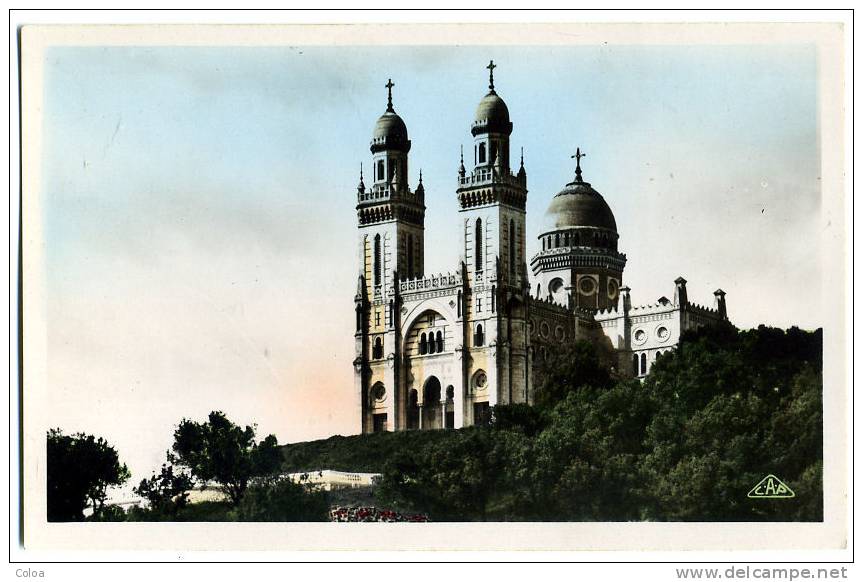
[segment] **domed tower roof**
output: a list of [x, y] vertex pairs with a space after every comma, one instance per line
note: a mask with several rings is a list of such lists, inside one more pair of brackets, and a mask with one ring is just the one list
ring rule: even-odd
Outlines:
[[[576, 177], [574, 181], [567, 184], [552, 200], [546, 212], [544, 232], [584, 227], [594, 227], [617, 232], [615, 219], [613, 213], [601, 194], [592, 188], [590, 184], [582, 180], [579, 162], [576, 171]], [[583, 155], [579, 150], [576, 155], [579, 161]]]
[[387, 108], [384, 114], [380, 116], [375, 125], [370, 148], [372, 153], [385, 150], [395, 150], [406, 152], [410, 150], [411, 143], [408, 137], [408, 133], [406, 125], [402, 119], [394, 110], [392, 102], [392, 88], [394, 85], [391, 80], [387, 83], [388, 93], [388, 103]]
[[586, 182], [571, 182], [553, 198], [546, 213], [546, 231], [561, 230], [582, 227], [597, 227], [617, 232], [615, 218], [610, 208], [602, 196]]
[[474, 123], [472, 127], [472, 134], [475, 136], [481, 133], [503, 133], [507, 135], [511, 135], [513, 126], [510, 120], [508, 108], [505, 102], [495, 91], [493, 77], [493, 69], [497, 67], [491, 61], [488, 67], [490, 72], [489, 92], [485, 95], [478, 105], [476, 110]]

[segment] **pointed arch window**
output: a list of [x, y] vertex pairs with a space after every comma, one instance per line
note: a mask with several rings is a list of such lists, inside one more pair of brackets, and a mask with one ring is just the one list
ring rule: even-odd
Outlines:
[[478, 155], [478, 164], [482, 164], [486, 163], [486, 145], [485, 143], [481, 143], [479, 144]]
[[428, 354], [433, 354], [437, 352], [436, 348], [435, 335], [433, 331], [428, 334]]
[[639, 359], [638, 354], [633, 354], [633, 374], [636, 376], [640, 375], [639, 374]]
[[385, 168], [384, 161], [382, 160], [378, 160], [377, 165], [377, 180], [384, 180], [385, 174]]
[[443, 352], [444, 348], [444, 339], [443, 335], [441, 331], [436, 332], [436, 351], [439, 353]]
[[555, 248], [558, 248], [560, 245], [560, 234], [558, 233], [556, 233], [554, 239], [554, 244]]
[[[462, 316], [462, 303], [463, 299], [462, 292], [463, 291], [459, 290], [457, 296], [457, 316], [460, 317]], [[359, 323], [358, 325], [358, 330], [359, 328]]]
[[425, 333], [422, 333], [421, 336], [419, 344], [419, 352], [422, 356], [426, 354], [428, 349], [427, 342], [427, 338]]
[[381, 238], [379, 234], [376, 234], [374, 239], [373, 262], [373, 271], [374, 285], [381, 285]]
[[477, 271], [481, 271], [483, 267], [483, 239], [482, 220], [477, 217], [475, 225], [475, 268]]
[[640, 357], [641, 365], [641, 375], [646, 375], [647, 373], [647, 357], [646, 353], [642, 353]]
[[492, 313], [494, 313], [496, 309], [496, 286], [492, 284], [491, 291], [491, 309]]

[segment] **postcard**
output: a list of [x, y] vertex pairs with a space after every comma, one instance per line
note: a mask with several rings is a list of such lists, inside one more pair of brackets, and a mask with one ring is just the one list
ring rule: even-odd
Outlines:
[[843, 549], [849, 536], [850, 406], [850, 196], [843, 23], [673, 23], [23, 26], [20, 30], [21, 163], [21, 540], [25, 550], [698, 550]]

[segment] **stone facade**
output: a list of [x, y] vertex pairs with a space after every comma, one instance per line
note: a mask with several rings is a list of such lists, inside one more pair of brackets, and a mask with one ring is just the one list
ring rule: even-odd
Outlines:
[[542, 250], [529, 261], [535, 282], [530, 283], [525, 241], [527, 177], [522, 158], [517, 173], [510, 169], [510, 138], [513, 127], [506, 104], [497, 93], [490, 73], [489, 91], [479, 104], [471, 130], [474, 141], [473, 169], [466, 170], [463, 154], [457, 177], [458, 224], [461, 255], [454, 272], [428, 275], [424, 271], [424, 232], [425, 194], [421, 175], [413, 191], [407, 182], [410, 145], [405, 122], [394, 112], [390, 82], [387, 110], [377, 121], [371, 143], [372, 183], [367, 188], [362, 171], [357, 191], [359, 269], [355, 299], [355, 389], [362, 432], [463, 427], [485, 421], [492, 406], [501, 403], [532, 403], [540, 372], [536, 364], [552, 345], [584, 339], [597, 343], [610, 366], [621, 376], [645, 377], [656, 358], [676, 346], [683, 330], [727, 320], [724, 293], [717, 289], [713, 310], [688, 302], [685, 279], [677, 278], [673, 302], [663, 297], [656, 304], [631, 307], [629, 288], [622, 285], [626, 256], [618, 251], [618, 235], [613, 214], [601, 195], [582, 179], [580, 149], [576, 155], [576, 178], [552, 199], [539, 240]]

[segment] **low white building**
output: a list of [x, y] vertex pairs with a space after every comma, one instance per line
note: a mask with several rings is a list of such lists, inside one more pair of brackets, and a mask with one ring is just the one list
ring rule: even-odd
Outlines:
[[293, 481], [299, 483], [306, 483], [318, 488], [328, 491], [336, 489], [348, 488], [367, 487], [374, 485], [381, 476], [379, 473], [370, 473], [344, 472], [332, 470], [320, 470], [316, 471], [291, 473], [286, 476]]

